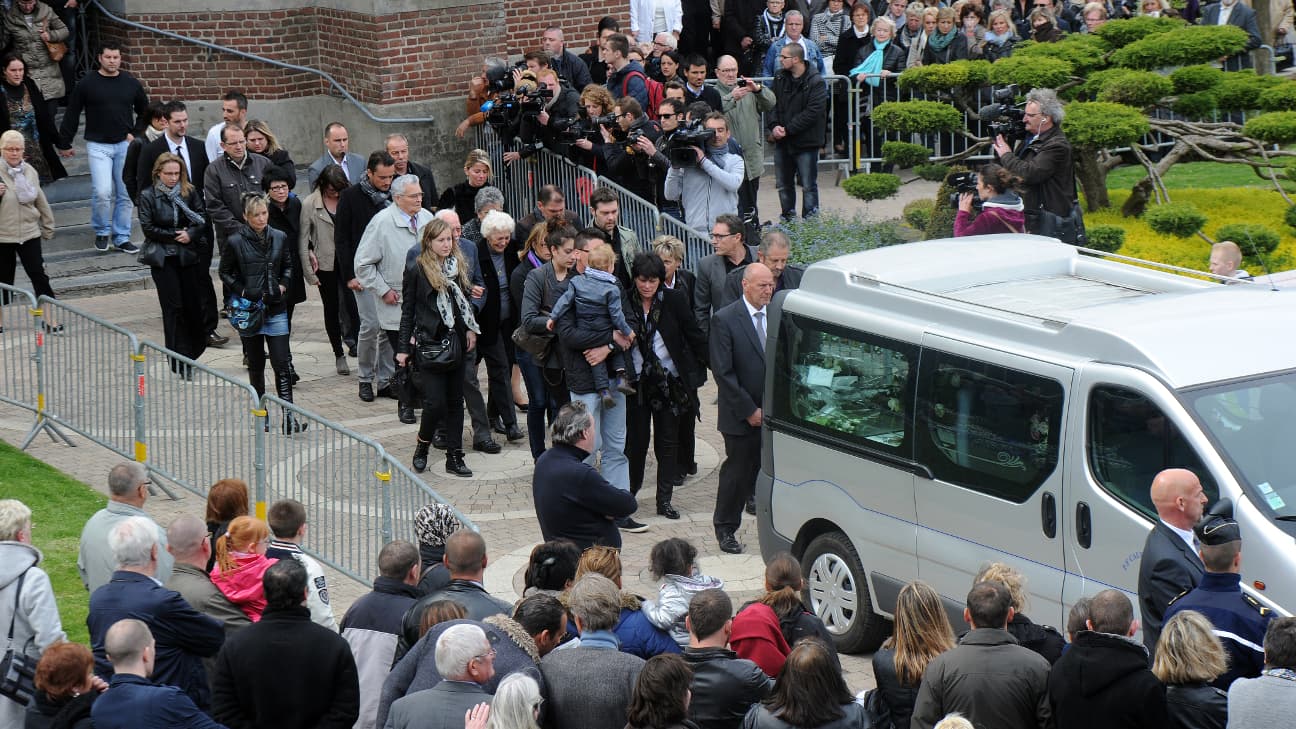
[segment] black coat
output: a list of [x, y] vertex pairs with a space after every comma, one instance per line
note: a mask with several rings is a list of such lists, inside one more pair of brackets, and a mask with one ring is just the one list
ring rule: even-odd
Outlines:
[[583, 550], [595, 544], [619, 548], [621, 544], [620, 532], [612, 519], [632, 515], [638, 506], [635, 497], [628, 492], [611, 485], [591, 466], [583, 462], [588, 453], [574, 446], [556, 443], [536, 461], [533, 474], [533, 501], [544, 540], [568, 539]]
[[358, 245], [369, 222], [383, 207], [377, 206], [358, 184], [347, 186], [340, 195], [334, 222], [335, 267], [339, 280], [344, 284], [355, 278], [354, 259]]
[[910, 686], [902, 684], [895, 667], [895, 650], [881, 647], [872, 657], [871, 661], [877, 688], [880, 693], [883, 704], [889, 712], [892, 726], [898, 729], [907, 729], [910, 725], [910, 721], [917, 698], [921, 681]]
[[[478, 261], [485, 289], [485, 301], [477, 315], [477, 320], [480, 330], [479, 339], [484, 344], [492, 344], [498, 336], [510, 336], [520, 316], [522, 301], [515, 299], [511, 300], [510, 312], [508, 318], [501, 318], [500, 280], [491, 256], [490, 244], [484, 239], [478, 243]], [[513, 271], [519, 264], [517, 244], [511, 240], [502, 253], [504, 268], [504, 281], [509, 281]]]
[[[173, 147], [164, 133], [160, 138], [144, 144], [140, 150], [138, 158], [133, 167], [128, 160], [123, 171], [123, 179], [132, 200], [136, 200], [141, 193], [152, 185], [152, 169], [157, 159], [164, 153], [171, 152]], [[190, 182], [201, 192], [204, 184], [205, 172], [209, 164], [204, 142], [187, 136], [184, 141], [192, 169], [187, 170]]]
[[[39, 136], [39, 146], [42, 156], [48, 164], [53, 181], [69, 176], [56, 150], [56, 145], [65, 148], [70, 147], [70, 141], [60, 141], [60, 132], [56, 125], [43, 96], [32, 79], [24, 77], [23, 84], [26, 89], [33, 108], [36, 125], [36, 131]], [[10, 117], [6, 112], [0, 115], [0, 133], [13, 129]]]
[[432, 603], [441, 600], [452, 600], [466, 609], [466, 619], [480, 621], [493, 615], [503, 615], [507, 617], [511, 611], [511, 604], [490, 595], [480, 586], [468, 580], [458, 579], [451, 579], [444, 587], [419, 598], [405, 613], [401, 621], [401, 641], [408, 646], [412, 646], [419, 641], [422, 615]]
[[[628, 145], [622, 140], [604, 146], [607, 163], [607, 174], [614, 181], [639, 197], [654, 203], [658, 201], [658, 191], [662, 188], [667, 170], [657, 165], [652, 158], [637, 150], [627, 151]], [[644, 114], [631, 125], [631, 132], [638, 131], [656, 144], [661, 135], [660, 126]]]
[[230, 727], [275, 727], [279, 729], [349, 729], [359, 717], [360, 694], [357, 668], [350, 646], [338, 633], [311, 622], [309, 610], [303, 606], [284, 609], [268, 608], [259, 621], [231, 636], [218, 656], [213, 684], [212, 718]]
[[1015, 613], [1012, 621], [1008, 623], [1007, 630], [1017, 640], [1019, 644], [1036, 652], [1053, 664], [1062, 656], [1066, 641], [1054, 627], [1035, 624], [1031, 620], [1021, 613]]
[[244, 298], [254, 301], [263, 300], [267, 307], [266, 316], [273, 316], [286, 310], [286, 294], [280, 292], [280, 285], [291, 292], [293, 279], [297, 274], [297, 260], [296, 251], [288, 246], [285, 235], [272, 227], [266, 227], [267, 244], [259, 243], [249, 227], [245, 226], [227, 239], [225, 250], [221, 257], [219, 272], [223, 283]]
[[1225, 729], [1227, 724], [1228, 706], [1228, 693], [1206, 683], [1166, 686], [1166, 701], [1170, 729]]
[[691, 688], [693, 697], [689, 707], [689, 718], [701, 729], [732, 729], [738, 726], [751, 707], [767, 698], [773, 687], [773, 681], [752, 661], [738, 658], [734, 651], [724, 648], [686, 648], [682, 656], [693, 670]]
[[967, 60], [969, 56], [969, 51], [966, 38], [961, 31], [956, 29], [954, 38], [943, 50], [937, 51], [929, 44], [924, 46], [922, 57], [922, 65], [932, 65], [948, 63], [957, 60]]
[[280, 148], [274, 152], [264, 155], [271, 161], [274, 166], [278, 167], [288, 174], [291, 180], [290, 186], [295, 187], [297, 182], [297, 174], [296, 167], [287, 150]]
[[1153, 652], [1164, 623], [1164, 616], [1170, 602], [1179, 594], [1195, 587], [1200, 582], [1205, 570], [1200, 558], [1182, 538], [1159, 520], [1147, 537], [1139, 566], [1138, 589], [1140, 620], [1142, 625], [1144, 644]]
[[99, 691], [93, 691], [58, 702], [51, 702], [43, 691], [37, 691], [33, 704], [29, 705], [23, 729], [93, 729], [91, 710], [95, 699], [99, 696]]
[[[633, 289], [623, 295], [622, 306], [623, 313], [636, 334], [635, 347], [652, 346], [647, 335], [648, 319], [654, 319], [653, 326], [661, 336], [665, 347], [675, 365], [681, 379], [686, 387], [694, 390], [706, 383], [706, 358], [708, 354], [708, 340], [695, 319], [687, 295], [680, 290], [659, 288], [660, 298], [653, 306], [649, 316], [645, 317], [637, 290]], [[639, 397], [645, 396], [644, 388], [640, 388]]]
[[[284, 233], [289, 250], [295, 254], [299, 249], [299, 239], [302, 208], [301, 202], [296, 196], [289, 196], [283, 209], [272, 201], [268, 204], [269, 214], [269, 223], [271, 227]], [[304, 302], [306, 298], [304, 276], [298, 275], [292, 279], [287, 296], [287, 302], [294, 305]]]
[[411, 160], [408, 163], [407, 172], [418, 177], [423, 195], [423, 201], [422, 206], [430, 212], [436, 212], [439, 195], [432, 170]]
[[872, 35], [867, 35], [861, 38], [856, 35], [853, 25], [847, 27], [839, 37], [831, 71], [835, 75], [848, 75], [851, 69], [855, 68], [867, 55], [866, 48], [871, 51]]
[[[199, 263], [210, 244], [209, 235], [210, 227], [205, 224], [196, 224], [178, 210], [169, 197], [159, 193], [155, 186], [150, 185], [141, 191], [137, 204], [137, 211], [142, 231], [146, 240], [165, 246], [167, 255], [176, 255], [182, 267]], [[193, 187], [183, 201], [192, 211], [202, 215], [205, 210], [201, 188]], [[181, 229], [187, 231], [191, 243], [183, 244], [175, 242], [176, 231]]]
[[1029, 222], [1032, 211], [1043, 208], [1059, 216], [1068, 216], [1076, 197], [1072, 148], [1060, 127], [1052, 127], [1027, 144], [1023, 141], [1016, 150], [1011, 151], [1001, 157], [1000, 163], [1013, 174], [1022, 178], [1024, 183], [1023, 199]]
[[798, 79], [788, 70], [779, 71], [772, 83], [772, 89], [779, 102], [767, 115], [767, 129], [771, 130], [776, 126], [783, 126], [787, 136], [775, 143], [792, 150], [817, 149], [823, 145], [827, 118], [827, 89], [822, 78], [813, 66], [807, 65], [804, 73]]
[[1098, 726], [1108, 729], [1155, 729], [1168, 727], [1165, 688], [1148, 668], [1148, 655], [1142, 646], [1121, 636], [1091, 631], [1080, 631], [1070, 649], [1054, 665], [1048, 679], [1048, 694], [1056, 729], [1087, 729]]
[[458, 215], [462, 223], [477, 219], [475, 208], [475, 197], [482, 187], [473, 187], [465, 180], [443, 191], [437, 203], [437, 209], [453, 208]]
[[[402, 310], [397, 347], [397, 353], [411, 354], [411, 337], [420, 342], [436, 340], [444, 336], [443, 326], [455, 329], [461, 337], [467, 329], [463, 321], [458, 320], [448, 323], [444, 322], [437, 304], [437, 290], [433, 288], [417, 259], [408, 264], [405, 269], [402, 286]], [[464, 292], [466, 298], [469, 292]]]

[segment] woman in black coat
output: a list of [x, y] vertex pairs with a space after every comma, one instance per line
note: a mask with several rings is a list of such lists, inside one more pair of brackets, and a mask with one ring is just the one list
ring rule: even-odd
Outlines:
[[290, 189], [296, 185], [297, 179], [296, 167], [287, 150], [282, 148], [267, 124], [263, 121], [254, 119], [248, 121], [245, 127], [245, 134], [247, 150], [266, 157], [279, 169], [286, 173], [289, 181]]
[[678, 462], [678, 440], [681, 418], [692, 416], [696, 391], [706, 381], [699, 353], [707, 350], [707, 341], [691, 310], [689, 300], [679, 291], [662, 287], [666, 272], [661, 259], [654, 253], [642, 253], [635, 257], [630, 271], [634, 286], [623, 298], [622, 308], [637, 337], [630, 353], [634, 360], [634, 371], [640, 373], [635, 395], [627, 397], [626, 430], [626, 456], [629, 463], [631, 493], [637, 493], [642, 486], [649, 439], [651, 435], [657, 462], [656, 512], [670, 519], [677, 519], [681, 516], [671, 503]]
[[492, 172], [491, 161], [486, 151], [479, 149], [469, 150], [464, 165], [465, 180], [444, 190], [437, 204], [438, 209], [454, 208], [462, 224], [467, 225], [469, 221], [477, 218], [475, 200], [477, 193], [489, 183]]
[[1176, 614], [1166, 623], [1158, 640], [1152, 671], [1165, 686], [1167, 711], [1172, 729], [1225, 729], [1227, 724], [1228, 694], [1209, 684], [1227, 670], [1226, 653], [1209, 620], [1197, 611], [1185, 610]]
[[[302, 205], [300, 200], [290, 193], [295, 182], [281, 167], [271, 167], [266, 170], [261, 183], [269, 201], [269, 223], [271, 227], [283, 233], [291, 250], [295, 253], [299, 250]], [[293, 312], [296, 305], [306, 300], [304, 276], [297, 276], [293, 280], [287, 293], [286, 302], [289, 328], [291, 332]]]
[[923, 52], [922, 61], [923, 65], [943, 64], [958, 60], [966, 60], [970, 55], [966, 37], [956, 26], [957, 21], [952, 8], [942, 8], [938, 11], [936, 32], [929, 37]]
[[[247, 362], [250, 383], [259, 396], [265, 393], [264, 371], [267, 346], [275, 378], [277, 395], [284, 401], [293, 402], [288, 320], [286, 297], [298, 272], [295, 251], [288, 244], [285, 234], [269, 226], [269, 201], [263, 196], [248, 193], [243, 196], [243, 216], [246, 223], [229, 237], [221, 258], [220, 275], [223, 283], [240, 298], [254, 303], [259, 302], [264, 312], [260, 328], [239, 332]], [[286, 411], [283, 426], [285, 432], [297, 432], [307, 427]], [[238, 316], [232, 312], [230, 319], [233, 325]]]
[[[202, 264], [210, 240], [202, 190], [189, 184], [183, 158], [165, 152], [156, 159], [151, 172], [151, 185], [139, 193], [137, 208], [145, 244], [139, 256], [141, 262], [150, 265], [163, 318], [165, 347], [194, 361], [204, 353], [208, 341], [203, 313], [204, 278], [209, 275]], [[185, 368], [174, 362], [171, 369], [182, 376], [191, 375]]]
[[12, 129], [22, 133], [27, 144], [24, 159], [36, 169], [43, 183], [67, 177], [67, 173], [55, 149], [59, 134], [48, 104], [34, 82], [27, 74], [25, 61], [19, 55], [7, 55], [0, 63], [0, 68], [3, 72], [1, 84], [7, 104], [6, 113], [0, 115], [3, 125], [0, 132]]
[[955, 638], [938, 593], [924, 582], [914, 581], [902, 588], [897, 599], [893, 634], [872, 657], [872, 665], [882, 706], [891, 718], [891, 725], [898, 728], [908, 727], [920, 687], [922, 676], [927, 666], [934, 658], [955, 645]]
[[[398, 367], [411, 364], [420, 368], [424, 407], [412, 464], [415, 472], [426, 470], [429, 447], [439, 425], [444, 430], [446, 441], [446, 471], [454, 476], [471, 477], [473, 472], [465, 465], [462, 444], [464, 412], [463, 379], [465, 366], [474, 349], [479, 328], [469, 298], [472, 286], [467, 260], [458, 247], [451, 226], [440, 218], [433, 218], [420, 232], [420, 255], [405, 268], [402, 289], [403, 293], [402, 310], [396, 357]], [[458, 339], [460, 357], [448, 370], [436, 371], [412, 356], [416, 348], [410, 344], [412, 338], [418, 347], [451, 338]]]

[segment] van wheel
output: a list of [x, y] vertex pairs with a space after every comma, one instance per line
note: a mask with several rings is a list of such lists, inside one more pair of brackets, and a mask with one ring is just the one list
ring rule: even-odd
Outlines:
[[875, 651], [888, 634], [889, 622], [872, 611], [869, 590], [857, 552], [847, 537], [838, 531], [817, 536], [809, 545], [803, 556], [801, 566], [806, 578], [806, 595], [810, 610], [822, 620], [835, 641], [839, 651], [845, 653], [862, 653]]

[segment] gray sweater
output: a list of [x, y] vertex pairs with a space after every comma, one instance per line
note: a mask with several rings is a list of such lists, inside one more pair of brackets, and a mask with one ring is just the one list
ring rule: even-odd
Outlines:
[[556, 650], [546, 655], [539, 665], [547, 692], [545, 708], [545, 729], [612, 729], [626, 726], [626, 711], [640, 671], [645, 662], [642, 658], [607, 647], [592, 647], [585, 645], [586, 636], [582, 636], [582, 645], [575, 648]]
[[1240, 678], [1230, 685], [1228, 696], [1228, 729], [1278, 729], [1292, 726], [1292, 718], [1296, 713], [1296, 681], [1268, 675], [1262, 675], [1254, 679]]

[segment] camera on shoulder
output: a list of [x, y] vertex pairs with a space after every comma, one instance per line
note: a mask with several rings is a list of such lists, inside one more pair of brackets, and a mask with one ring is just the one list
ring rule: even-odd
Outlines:
[[661, 146], [672, 167], [682, 168], [698, 166], [700, 162], [696, 150], [706, 153], [716, 134], [715, 130], [706, 128], [701, 120], [693, 120], [682, 125], [665, 137]]

